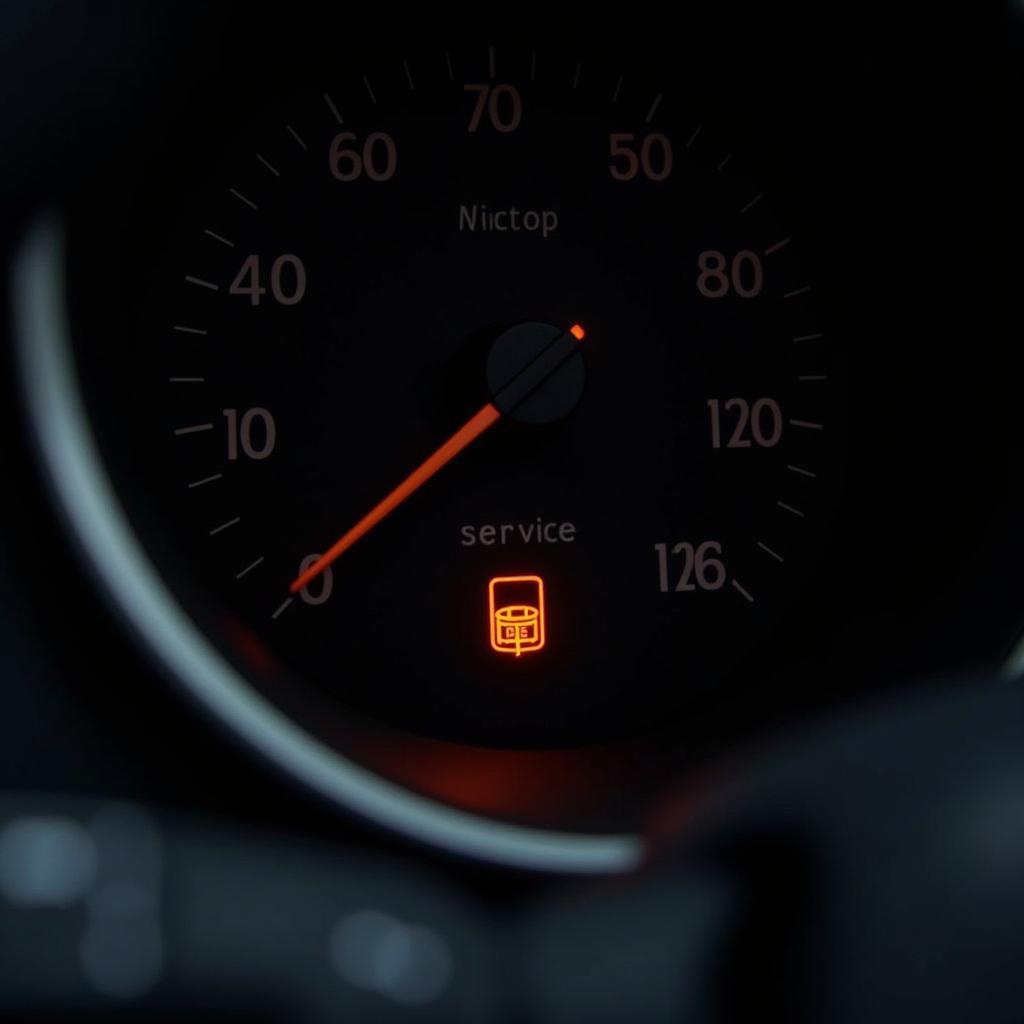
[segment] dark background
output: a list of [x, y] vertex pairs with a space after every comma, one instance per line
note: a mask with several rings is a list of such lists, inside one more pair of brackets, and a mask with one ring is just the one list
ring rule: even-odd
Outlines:
[[[637, 45], [685, 66], [696, 101], [762, 154], [785, 197], [790, 219], [828, 264], [830, 316], [844, 321], [852, 441], [834, 572], [849, 584], [829, 612], [830, 628], [789, 660], [806, 700], [764, 711], [781, 727], [816, 714], [837, 700], [847, 703], [957, 670], [999, 667], [1013, 646], [1021, 620], [1017, 589], [1024, 557], [1018, 522], [1024, 509], [1014, 459], [1019, 448], [1018, 343], [1009, 331], [1006, 280], [1017, 269], [1002, 240], [1005, 224], [1020, 213], [1006, 186], [1019, 166], [1010, 128], [1011, 96], [1020, 87], [1005, 16], [970, 6], [956, 19], [883, 15], [858, 7], [845, 19], [763, 14], [744, 26], [724, 14], [695, 19], [668, 39], [655, 29], [619, 33], [607, 46]], [[259, 765], [161, 679], [106, 607], [62, 530], [34, 461], [5, 343], [0, 439], [4, 487], [0, 523], [0, 632], [4, 709], [0, 722], [0, 786], [7, 790], [115, 795], [359, 843], [392, 845]], [[0, 52], [2, 232], [8, 253], [39, 206], [89, 203], [79, 189], [133, 136], [166, 131], [197, 96], [209, 97], [226, 118], [234, 105], [254, 103], [297, 67], [373, 61], [375, 48], [392, 55], [402, 46], [346, 18], [222, 7], [25, 4], [8, 7]]]

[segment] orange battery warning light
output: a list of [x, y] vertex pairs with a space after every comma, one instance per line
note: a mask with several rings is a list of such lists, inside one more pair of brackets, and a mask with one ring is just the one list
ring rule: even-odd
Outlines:
[[499, 653], [515, 655], [518, 659], [522, 654], [541, 650], [545, 644], [545, 616], [544, 587], [542, 578], [534, 575], [496, 577], [491, 579], [488, 587], [490, 640], [492, 649]]

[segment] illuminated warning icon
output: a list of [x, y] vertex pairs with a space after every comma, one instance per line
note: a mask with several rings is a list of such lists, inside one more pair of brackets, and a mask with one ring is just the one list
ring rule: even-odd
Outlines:
[[499, 653], [513, 654], [518, 657], [525, 653], [538, 651], [545, 646], [545, 612], [543, 580], [539, 576], [526, 575], [494, 578], [489, 582], [489, 610], [490, 640], [492, 648]]

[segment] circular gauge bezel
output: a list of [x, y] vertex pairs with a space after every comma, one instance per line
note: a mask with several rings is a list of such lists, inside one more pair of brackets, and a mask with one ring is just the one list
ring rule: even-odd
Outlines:
[[[643, 856], [644, 842], [636, 833], [679, 774], [680, 762], [692, 766], [709, 754], [704, 736], [715, 737], [714, 708], [689, 709], [697, 743], [681, 742], [680, 734], [659, 721], [650, 730], [597, 735], [596, 746], [549, 747], [530, 738], [510, 745], [480, 737], [420, 730], [418, 721], [362, 718], [356, 705], [335, 718], [323, 704], [302, 704], [304, 676], [297, 672], [270, 688], [260, 650], [228, 631], [216, 595], [169, 556], [165, 539], [177, 537], [175, 522], [162, 518], [174, 497], [137, 472], [142, 452], [117, 440], [126, 417], [92, 348], [98, 324], [91, 294], [104, 294], [93, 268], [118, 266], [119, 252], [137, 250], [128, 230], [104, 236], [95, 211], [104, 210], [104, 221], [135, 196], [136, 154], [130, 155], [120, 180], [93, 184], [88, 205], [72, 204], [58, 217], [43, 218], [29, 235], [17, 264], [16, 307], [23, 386], [31, 422], [57, 500], [94, 574], [147, 652], [217, 721], [289, 774], [340, 804], [392, 830], [475, 858], [546, 870], [609, 872], [629, 868]], [[468, 780], [487, 780], [486, 792]], [[348, 664], [345, 679], [360, 679]], [[108, 307], [104, 321], [107, 338], [111, 327]], [[156, 155], [141, 153], [140, 167]], [[753, 599], [738, 585], [735, 590], [753, 604]], [[738, 171], [744, 190], [751, 183]]]

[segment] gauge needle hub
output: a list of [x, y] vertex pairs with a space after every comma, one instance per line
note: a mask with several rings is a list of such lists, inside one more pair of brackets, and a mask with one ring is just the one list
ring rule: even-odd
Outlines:
[[289, 593], [296, 594], [314, 580], [359, 540], [500, 419], [520, 406], [560, 369], [585, 334], [578, 324], [567, 331], [561, 331], [522, 367], [518, 368], [495, 395], [493, 401], [487, 403], [313, 563], [289, 584]]

